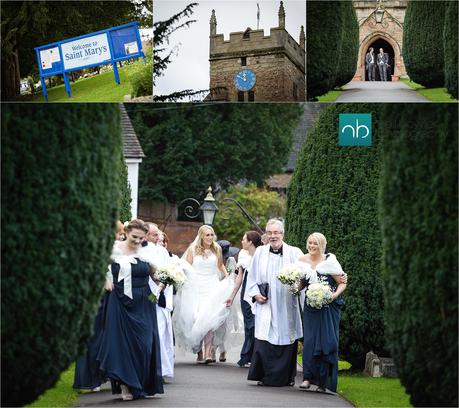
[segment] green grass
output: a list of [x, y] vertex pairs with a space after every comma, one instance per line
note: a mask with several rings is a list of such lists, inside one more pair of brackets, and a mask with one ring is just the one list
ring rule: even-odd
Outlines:
[[321, 96], [317, 97], [317, 101], [320, 102], [333, 102], [341, 95], [343, 91], [341, 88], [336, 88], [338, 89], [334, 89], [325, 94]]
[[[113, 71], [108, 71], [92, 77], [78, 80], [70, 84], [72, 95], [71, 99], [68, 97], [63, 84], [52, 88], [48, 88], [48, 102], [123, 102], [124, 96], [131, 94], [131, 84], [128, 79], [127, 73], [130, 67], [129, 65], [118, 69], [120, 77], [120, 85], [116, 84], [114, 77]], [[23, 101], [44, 102], [42, 92], [31, 97], [24, 97]]]
[[[350, 363], [340, 360], [338, 363], [339, 374], [338, 379], [338, 393], [357, 407], [359, 408], [376, 407], [411, 407], [409, 400], [409, 396], [405, 391], [398, 378], [375, 378], [369, 377], [361, 373], [354, 373], [350, 371]], [[302, 357], [300, 353], [297, 357], [298, 364], [302, 365]]]
[[73, 362], [72, 365], [65, 371], [61, 375], [59, 380], [56, 384], [55, 387], [48, 390], [43, 394], [33, 403], [25, 406], [30, 408], [43, 407], [69, 407], [73, 406], [77, 399], [79, 392], [72, 388], [74, 377], [75, 364]]
[[344, 370], [339, 373], [338, 382], [338, 393], [354, 404], [357, 407], [411, 407], [409, 400], [409, 396], [405, 391], [398, 378], [372, 378], [360, 373], [349, 373]]
[[446, 90], [446, 88], [427, 88], [408, 79], [403, 78], [399, 80], [406, 84], [431, 101], [436, 102], [458, 102], [458, 100], [453, 98]]

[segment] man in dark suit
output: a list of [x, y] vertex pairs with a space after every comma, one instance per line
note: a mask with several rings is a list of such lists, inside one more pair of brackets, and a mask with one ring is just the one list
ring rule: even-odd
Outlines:
[[380, 48], [377, 57], [377, 63], [379, 71], [381, 81], [387, 81], [387, 70], [389, 59], [388, 54], [384, 52], [383, 48]]
[[375, 71], [376, 61], [373, 47], [370, 47], [368, 52], [365, 57], [367, 76], [368, 81], [375, 81]]

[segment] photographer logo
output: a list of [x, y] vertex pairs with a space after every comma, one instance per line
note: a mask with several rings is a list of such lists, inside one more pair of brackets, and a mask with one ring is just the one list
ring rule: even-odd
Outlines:
[[371, 146], [372, 142], [372, 121], [370, 113], [366, 113], [362, 114], [339, 114], [339, 146]]

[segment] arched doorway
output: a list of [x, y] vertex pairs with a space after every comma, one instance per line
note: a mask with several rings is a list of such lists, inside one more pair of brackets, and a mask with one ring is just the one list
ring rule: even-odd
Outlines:
[[[387, 80], [390, 81], [392, 80], [390, 76], [394, 74], [395, 60], [395, 53], [393, 48], [390, 43], [385, 40], [381, 38], [377, 39], [371, 43], [365, 51], [365, 56], [368, 51], [370, 47], [373, 47], [375, 55], [379, 53], [379, 49], [383, 47], [384, 53], [388, 53], [389, 59], [389, 66], [387, 69]], [[380, 81], [379, 71], [376, 66], [375, 73], [375, 80]], [[365, 80], [368, 81], [368, 73], [365, 66]]]

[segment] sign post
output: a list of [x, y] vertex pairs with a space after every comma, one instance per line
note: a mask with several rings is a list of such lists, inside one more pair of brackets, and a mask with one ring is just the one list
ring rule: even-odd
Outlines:
[[45, 78], [55, 75], [63, 75], [65, 87], [68, 97], [72, 96], [68, 73], [74, 71], [106, 64], [112, 63], [115, 81], [119, 85], [120, 79], [116, 62], [141, 57], [145, 59], [140, 38], [138, 22], [133, 22], [127, 24], [42, 46], [35, 48], [44, 98], [48, 102], [48, 95], [46, 87]]

